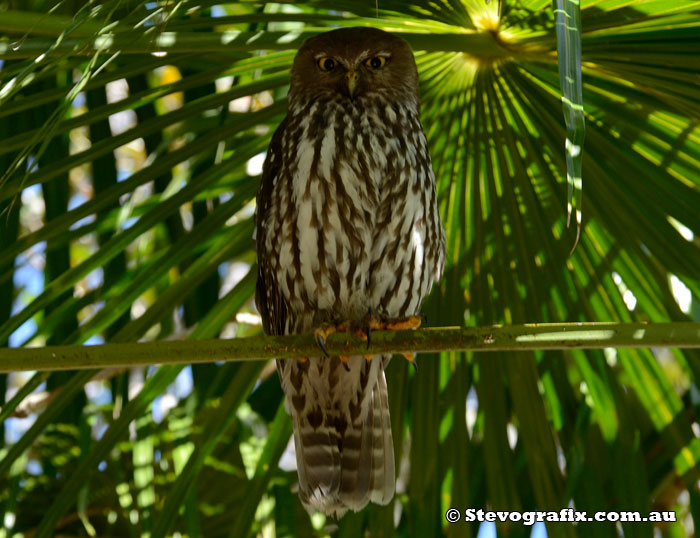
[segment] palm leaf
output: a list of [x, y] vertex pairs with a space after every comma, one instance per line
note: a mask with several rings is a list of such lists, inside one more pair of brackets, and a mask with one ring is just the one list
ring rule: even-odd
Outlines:
[[[700, 322], [700, 89], [696, 72], [700, 54], [700, 2], [601, 1], [582, 4], [541, 2], [325, 2], [60, 2], [50, 11], [40, 0], [29, 0], [0, 11], [0, 169], [0, 342], [20, 346], [245, 336], [258, 334], [253, 303], [255, 268], [251, 241], [253, 205], [260, 170], [254, 170], [286, 108], [285, 91], [294, 51], [306, 37], [336, 26], [375, 26], [401, 35], [414, 47], [421, 80], [422, 120], [428, 135], [449, 248], [445, 276], [424, 307], [432, 326], [594, 321], [629, 322]], [[395, 504], [344, 517], [338, 535], [462, 536], [479, 530], [445, 522], [445, 509], [559, 510], [573, 503], [578, 510], [677, 510], [679, 523], [658, 529], [667, 535], [682, 535], [688, 518], [697, 526], [699, 440], [695, 421], [696, 350], [643, 349], [444, 353], [422, 360], [417, 374], [395, 359], [387, 373], [399, 480]], [[217, 363], [120, 371], [0, 375], [6, 444], [0, 452], [0, 510], [4, 533], [124, 535], [326, 535], [323, 518], [308, 516], [293, 493], [296, 474], [277, 467], [291, 430], [271, 368], [258, 362], [232, 365]], [[616, 525], [570, 525], [548, 524], [551, 535], [617, 535]], [[652, 534], [651, 523], [622, 524], [624, 535]], [[498, 525], [499, 533], [526, 534], [527, 527]], [[19, 430], [15, 419], [28, 411], [31, 425]], [[580, 225], [580, 232], [567, 224], [567, 205]]]

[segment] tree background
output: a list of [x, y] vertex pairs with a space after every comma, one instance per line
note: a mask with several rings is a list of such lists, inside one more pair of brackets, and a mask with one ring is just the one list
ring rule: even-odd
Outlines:
[[[575, 251], [576, 226], [567, 227], [566, 136], [556, 55], [555, 6], [546, 1], [286, 2], [0, 0], [0, 344], [14, 347], [168, 339], [235, 338], [261, 332], [252, 298], [256, 272], [252, 238], [254, 202], [263, 155], [275, 126], [284, 118], [289, 70], [295, 51], [305, 37], [332, 27], [371, 25], [402, 35], [414, 47], [421, 80], [422, 119], [429, 140], [449, 247], [446, 274], [424, 307], [431, 326], [568, 321], [700, 321], [700, 1], [583, 1], [580, 29], [586, 134], [583, 152], [583, 228]], [[50, 373], [18, 372], [0, 376], [2, 430], [0, 440], [0, 536], [326, 536], [477, 536], [478, 525], [445, 523], [447, 507], [507, 510], [676, 510], [679, 521], [671, 524], [550, 524], [549, 536], [690, 536], [700, 520], [697, 350], [607, 349], [492, 354], [450, 353], [419, 359], [418, 373], [396, 358], [387, 372], [399, 480], [395, 503], [346, 516], [339, 524], [306, 514], [295, 493], [296, 474], [287, 448], [291, 427], [273, 365], [264, 361]], [[498, 524], [499, 536], [528, 536], [530, 527]]]

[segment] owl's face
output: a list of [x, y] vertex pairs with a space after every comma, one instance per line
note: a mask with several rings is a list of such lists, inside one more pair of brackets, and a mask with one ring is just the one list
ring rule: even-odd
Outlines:
[[364, 97], [379, 94], [386, 100], [418, 103], [418, 79], [415, 61], [410, 48], [403, 39], [383, 31], [371, 28], [345, 28], [324, 33], [307, 40], [296, 55], [291, 75], [290, 92], [290, 102], [307, 105], [316, 100], [339, 98], [361, 104]]

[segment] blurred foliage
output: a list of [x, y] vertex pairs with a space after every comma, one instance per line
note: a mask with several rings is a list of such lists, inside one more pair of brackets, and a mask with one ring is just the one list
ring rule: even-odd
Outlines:
[[[252, 218], [262, 155], [286, 108], [285, 94], [293, 53], [306, 36], [335, 26], [372, 25], [403, 35], [413, 46], [420, 71], [424, 125], [429, 138], [448, 243], [446, 275], [424, 308], [431, 325], [577, 321], [700, 321], [700, 2], [598, 0], [581, 4], [580, 29], [584, 114], [587, 128], [583, 154], [582, 238], [571, 256], [577, 229], [567, 228], [566, 129], [561, 102], [557, 48], [554, 4], [545, 1], [295, 2], [0, 0], [0, 344], [17, 346], [245, 336], [261, 330], [252, 299], [255, 282]], [[304, 512], [294, 490], [297, 479], [287, 447], [291, 430], [273, 365], [261, 363], [153, 367], [123, 371], [0, 375], [3, 427], [0, 452], [0, 536], [326, 536], [477, 536], [479, 527], [445, 522], [447, 507], [537, 510], [676, 510], [679, 521], [652, 529], [651, 523], [548, 524], [549, 536], [691, 536], [700, 522], [697, 351], [608, 349], [591, 351], [445, 355], [421, 360], [417, 374], [395, 359], [387, 371], [399, 480], [395, 502], [331, 522]], [[501, 536], [529, 536], [530, 527], [498, 524]]]

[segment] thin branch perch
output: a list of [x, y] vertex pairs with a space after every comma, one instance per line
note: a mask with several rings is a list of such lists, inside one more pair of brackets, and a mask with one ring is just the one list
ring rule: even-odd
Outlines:
[[[551, 350], [634, 347], [638, 348], [659, 347], [700, 348], [700, 323], [678, 322], [674, 323], [575, 323], [537, 324], [468, 328], [431, 328], [412, 331], [379, 331], [372, 333], [372, 344], [368, 349], [365, 340], [346, 334], [331, 334], [326, 343], [329, 353], [347, 355], [409, 352], [474, 351], [502, 351]], [[85, 346], [78, 345], [35, 348], [0, 348], [0, 372], [27, 370], [54, 370], [142, 366], [152, 364], [201, 363], [219, 361], [239, 361], [320, 356], [320, 350], [312, 335], [294, 336], [261, 336], [224, 340], [159, 341], [139, 343], [126, 343]]]

